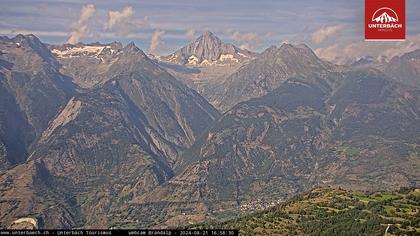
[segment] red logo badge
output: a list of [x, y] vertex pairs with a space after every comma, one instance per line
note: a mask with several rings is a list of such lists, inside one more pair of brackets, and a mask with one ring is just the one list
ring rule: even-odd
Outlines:
[[379, 41], [384, 40], [405, 40], [406, 28], [405, 4], [405, 0], [365, 0], [365, 40]]

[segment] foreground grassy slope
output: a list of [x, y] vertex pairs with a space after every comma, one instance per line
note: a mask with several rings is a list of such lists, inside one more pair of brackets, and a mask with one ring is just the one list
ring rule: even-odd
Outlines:
[[297, 196], [268, 210], [252, 214], [236, 219], [224, 222], [215, 222], [197, 226], [197, 228], [215, 228], [238, 229], [242, 235], [383, 235], [389, 223], [388, 235], [420, 235], [420, 189], [406, 189], [395, 192], [378, 192], [374, 193], [358, 192], [352, 192], [340, 189], [318, 188]]

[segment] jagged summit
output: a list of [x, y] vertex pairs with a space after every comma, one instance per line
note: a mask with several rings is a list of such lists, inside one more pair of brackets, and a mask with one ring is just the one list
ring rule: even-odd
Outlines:
[[133, 41], [131, 42], [125, 46], [122, 50], [123, 53], [131, 55], [138, 55], [143, 58], [147, 58], [147, 55], [143, 52], [145, 51], [141, 50]]
[[49, 44], [49, 48], [54, 55], [58, 58], [63, 59], [75, 58], [88, 57], [97, 59], [102, 61], [109, 57], [113, 57], [120, 54], [120, 53], [135, 54], [139, 53], [142, 57], [146, 57], [146, 55], [133, 41], [124, 46], [120, 42], [102, 43], [97, 42], [93, 43], [84, 43], [80, 42], [76, 44], [50, 45]]
[[[49, 47], [54, 55], [56, 56], [62, 65], [61, 70], [63, 74], [67, 75], [73, 79], [75, 83], [84, 88], [89, 88], [98, 84], [104, 83], [110, 79], [110, 77], [105, 75], [112, 69], [114, 71], [127, 71], [127, 67], [131, 66], [133, 70], [137, 68], [139, 63], [141, 64], [146, 61], [150, 64], [152, 62], [142, 50], [133, 42], [131, 42], [124, 46], [120, 42], [102, 43], [97, 42], [95, 43], [84, 43], [57, 45], [50, 45]], [[148, 66], [144, 65], [141, 68]], [[119, 68], [125, 68], [120, 70]]]
[[[93, 44], [89, 45], [81, 44], [62, 50], [72, 50], [74, 57], [57, 57], [61, 65], [59, 70], [54, 70], [25, 44], [33, 44], [42, 47], [34, 36], [19, 36], [14, 39], [0, 39], [0, 134], [0, 193], [2, 201], [0, 208], [0, 228], [6, 228], [17, 220], [37, 216], [44, 228], [64, 228], [89, 227], [110, 228], [110, 225], [88, 225], [100, 219], [74, 220], [85, 218], [77, 206], [78, 213], [73, 213], [65, 202], [69, 195], [78, 199], [84, 188], [74, 189], [82, 182], [88, 182], [95, 190], [87, 194], [91, 200], [85, 206], [103, 212], [103, 208], [95, 188], [119, 189], [118, 194], [139, 196], [173, 176], [173, 167], [180, 161], [179, 157], [212, 122], [219, 117], [219, 113], [201, 96], [177, 80], [145, 56], [133, 42], [111, 54], [104, 53], [107, 49], [114, 50], [111, 45]], [[128, 197], [126, 202], [116, 201], [122, 204], [129, 203]], [[56, 189], [61, 192], [55, 197]], [[121, 207], [112, 205], [113, 210]], [[91, 50], [92, 54], [83, 54]]]
[[24, 34], [19, 34], [14, 37], [10, 39], [7, 37], [3, 37], [2, 40], [15, 43], [17, 47], [20, 47], [31, 50], [37, 55], [40, 57], [46, 62], [50, 64], [55, 68], [58, 68], [59, 64], [59, 63], [51, 53], [50, 51], [45, 44], [40, 41], [35, 35], [31, 34], [23, 35]]
[[222, 41], [214, 34], [210, 31], [205, 31], [204, 33], [195, 40], [195, 42], [199, 41], [200, 42], [206, 42], [218, 44], [222, 44]]
[[209, 31], [205, 31], [204, 33], [189, 44], [178, 50], [172, 54], [162, 58], [163, 60], [178, 64], [197, 65], [212, 65], [216, 64], [237, 63], [241, 62], [254, 56], [254, 53], [244, 49], [241, 49], [229, 43], [223, 43], [221, 39], [216, 36], [216, 35]]
[[420, 49], [416, 49], [416, 50], [406, 53], [400, 57], [404, 58], [402, 59], [415, 60], [420, 60]]
[[66, 43], [62, 44], [48, 44], [48, 47], [51, 49], [61, 49], [74, 47], [93, 46], [111, 46], [120, 48], [124, 48], [123, 47], [122, 43], [117, 41], [112, 41], [114, 42], [107, 43], [95, 42], [89, 43], [79, 42], [75, 44]]
[[295, 44], [284, 43], [280, 47], [272, 46], [267, 49], [263, 52], [255, 59], [249, 62], [227, 78], [225, 83], [221, 86], [223, 93], [215, 102], [215, 106], [224, 111], [228, 110], [240, 102], [253, 98], [262, 96], [275, 89], [288, 79], [294, 77], [308, 77], [319, 76], [335, 69], [333, 65], [318, 58], [312, 50], [307, 46], [303, 44], [293, 45]]
[[279, 48], [280, 51], [284, 53], [287, 52], [299, 53], [310, 54], [314, 54], [312, 49], [305, 44], [301, 43], [302, 44], [283, 43]]
[[214, 36], [214, 34], [210, 31], [209, 30], [205, 31], [202, 35], [203, 36]]
[[137, 51], [141, 50], [137, 47], [133, 41], [132, 41], [124, 47], [124, 50], [133, 50]]
[[273, 45], [268, 48], [261, 53], [262, 56], [266, 56], [274, 54], [284, 55], [289, 54], [293, 54], [297, 55], [298, 54], [316, 56], [312, 49], [305, 44], [298, 44], [284, 43], [279, 46]]
[[273, 45], [262, 52], [259, 58], [263, 60], [273, 61], [278, 61], [280, 60], [287, 64], [291, 64], [300, 65], [306, 67], [306, 66], [315, 65], [320, 66], [324, 68], [329, 67], [328, 63], [323, 61], [314, 53], [312, 49], [305, 44], [298, 44], [284, 43], [279, 47]]
[[102, 43], [97, 42], [95, 43], [84, 43], [80, 42], [76, 44], [51, 45], [48, 46], [52, 53], [58, 58], [73, 58], [88, 57], [99, 58], [105, 55], [108, 55], [116, 53], [122, 50], [124, 46], [120, 42]]

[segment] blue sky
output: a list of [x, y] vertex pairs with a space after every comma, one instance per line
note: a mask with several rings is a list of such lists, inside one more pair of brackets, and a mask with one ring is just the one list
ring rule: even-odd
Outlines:
[[[261, 51], [273, 44], [278, 45], [283, 42], [303, 42], [320, 52], [346, 45], [363, 43], [364, 0], [209, 0], [205, 1], [193, 0], [112, 1], [98, 0], [86, 1], [74, 0], [1, 0], [0, 17], [0, 35], [12, 36], [18, 33], [33, 33], [46, 43], [66, 43], [72, 34], [71, 42], [81, 41], [86, 42], [102, 42], [119, 41], [126, 43], [133, 41], [142, 49], [160, 54], [167, 54], [186, 44], [205, 30], [211, 30], [223, 40], [256, 51]], [[407, 33], [410, 39], [404, 44], [387, 43], [382, 45], [390, 47], [418, 47], [420, 33], [420, 0], [406, 0], [407, 8]], [[378, 43], [367, 47], [381, 51]]]

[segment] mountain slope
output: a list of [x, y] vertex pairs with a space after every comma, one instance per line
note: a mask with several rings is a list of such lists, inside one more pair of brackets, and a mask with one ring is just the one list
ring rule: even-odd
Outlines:
[[403, 190], [396, 192], [379, 192], [373, 193], [348, 191], [340, 189], [318, 188], [299, 195], [268, 210], [247, 215], [221, 223], [210, 223], [194, 227], [196, 229], [240, 229], [240, 234], [247, 235], [383, 235], [389, 225], [388, 233], [395, 235], [414, 235], [420, 233], [419, 214], [420, 207], [419, 202], [420, 194], [418, 190]]
[[88, 44], [79, 43], [74, 45], [70, 44], [58, 45], [49, 45], [49, 48], [59, 61], [61, 65], [60, 70], [62, 73], [72, 78], [74, 82], [83, 88], [90, 88], [103, 83], [110, 79], [106, 74], [110, 67], [117, 59], [119, 54], [122, 53], [122, 43], [114, 42], [109, 44], [102, 44], [98, 43]]
[[[103, 74], [105, 80], [93, 88], [74, 94], [57, 114], [50, 120], [37, 141], [30, 155], [28, 162], [42, 163], [49, 175], [48, 179], [52, 183], [47, 189], [63, 188], [72, 193], [72, 205], [64, 204], [61, 209], [65, 211], [78, 210], [71, 214], [66, 224], [55, 221], [50, 217], [44, 218], [51, 203], [47, 201], [28, 201], [35, 206], [32, 214], [39, 215], [46, 228], [78, 227], [97, 228], [106, 228], [113, 224], [112, 212], [124, 209], [132, 198], [148, 192], [173, 176], [173, 170], [180, 161], [180, 152], [188, 148], [210, 123], [219, 117], [219, 113], [197, 93], [183, 85], [152, 61], [139, 49], [133, 44], [129, 44], [113, 56], [113, 62]], [[11, 209], [9, 214], [2, 210], [0, 216], [8, 220], [3, 223], [9, 225], [11, 218], [22, 214], [24, 205], [11, 207], [11, 200], [4, 204], [3, 209]], [[131, 220], [123, 217], [119, 223], [127, 223]], [[14, 169], [9, 169], [3, 174], [12, 175]], [[43, 197], [35, 191], [33, 199]], [[37, 178], [29, 175], [22, 178]], [[52, 193], [51, 197], [59, 197]], [[59, 187], [54, 183], [60, 183]]]
[[191, 43], [178, 50], [172, 54], [162, 58], [165, 62], [166, 61], [178, 64], [199, 65], [210, 65], [214, 63], [226, 63], [239, 62], [247, 59], [253, 56], [253, 53], [247, 50], [241, 49], [231, 44], [224, 43], [210, 31], [206, 31], [206, 32]]
[[[16, 164], [25, 160], [31, 145], [47, 126], [49, 122], [75, 92], [75, 88], [70, 79], [58, 72], [58, 62], [43, 43], [33, 35], [19, 35], [10, 39], [6, 37], [0, 38], [0, 88], [1, 92], [0, 113], [0, 139], [4, 143], [7, 153], [6, 159], [9, 164]], [[6, 167], [1, 165], [0, 169]]]
[[55, 225], [65, 228], [69, 228], [80, 223], [77, 221], [82, 221], [82, 217], [74, 217], [81, 214], [74, 200], [73, 189], [65, 188], [70, 185], [61, 179], [52, 178], [42, 161], [30, 161], [14, 167], [4, 172], [0, 172], [0, 198], [1, 196], [0, 207], [1, 211], [0, 218], [0, 228], [9, 228], [13, 227], [13, 223], [22, 219], [31, 219], [37, 223], [37, 228], [50, 228]]
[[[250, 57], [239, 58], [244, 51], [226, 49], [218, 38], [207, 32], [193, 44], [179, 51], [179, 58], [195, 55], [191, 64], [181, 60], [172, 63], [152, 60], [132, 43], [123, 47], [120, 43], [49, 46], [53, 53], [32, 35], [0, 39], [0, 227], [18, 227], [20, 220], [30, 219], [43, 228], [116, 228], [175, 227], [191, 222], [200, 222], [240, 209], [256, 200], [271, 203], [319, 185], [343, 186], [350, 189], [369, 190], [397, 189], [402, 187], [419, 185], [420, 151], [420, 90], [395, 81], [386, 75], [374, 69], [344, 70], [321, 60], [306, 46], [284, 44], [280, 48], [272, 47], [254, 59]], [[226, 112], [222, 115], [200, 95], [174, 78], [169, 69], [185, 71], [185, 76], [196, 73], [192, 80], [211, 74], [202, 87], [193, 81], [198, 91]], [[416, 53], [403, 57], [411, 62]], [[220, 77], [213, 69], [224, 71]], [[239, 55], [226, 57], [225, 52]]]
[[334, 66], [321, 60], [314, 54], [312, 50], [305, 45], [298, 45], [284, 44], [279, 48], [272, 46], [266, 50], [248, 64], [242, 67], [230, 76], [220, 85], [216, 89], [210, 101], [214, 101], [214, 105], [221, 110], [226, 111], [238, 103], [253, 98], [262, 96], [275, 89], [283, 82], [292, 77], [323, 76], [330, 72], [335, 70]]
[[0, 170], [25, 161], [27, 156], [26, 148], [27, 148], [31, 139], [33, 139], [33, 134], [31, 131], [32, 127], [28, 123], [24, 115], [19, 108], [15, 98], [8, 88], [5, 80], [0, 73], [0, 146]]
[[395, 78], [399, 82], [412, 86], [420, 87], [420, 49], [405, 54], [399, 57], [397, 56], [393, 57], [390, 61], [386, 66], [384, 71], [391, 77]]
[[223, 83], [228, 76], [245, 64], [257, 56], [257, 54], [244, 49], [240, 49], [232, 44], [222, 42], [220, 38], [208, 31], [192, 42], [168, 56], [152, 56], [158, 62], [160, 66], [164, 68], [175, 77], [191, 88], [195, 90], [207, 99], [210, 103], [214, 104], [213, 98], [214, 88]]
[[[272, 46], [260, 54], [247, 53], [247, 57], [240, 59], [244, 54], [240, 52], [232, 54], [231, 58], [240, 58], [232, 63], [225, 66], [209, 65], [206, 58], [204, 64], [194, 57], [191, 61], [195, 63], [186, 63], [190, 66], [195, 65], [194, 69], [187, 70], [178, 64], [184, 64], [176, 60], [184, 57], [179, 55], [191, 56], [195, 53], [201, 55], [200, 58], [205, 56], [212, 57], [205, 52], [210, 51], [219, 55], [221, 50], [221, 41], [211, 33], [207, 32], [192, 43], [181, 49], [167, 58], [159, 58], [161, 65], [177, 78], [206, 97], [208, 101], [221, 111], [226, 111], [238, 103], [244, 101], [257, 97], [262, 96], [275, 89], [283, 82], [289, 78], [297, 76], [323, 76], [330, 72], [338, 70], [331, 64], [323, 61], [316, 56], [311, 49], [304, 45], [298, 45], [284, 44], [279, 48]], [[179, 66], [172, 66], [168, 64], [171, 60]]]
[[[275, 196], [283, 198], [320, 184], [342, 186], [353, 189], [396, 189], [407, 186], [419, 186], [417, 170], [420, 166], [419, 149], [420, 93], [393, 81], [380, 72], [363, 70], [329, 75], [325, 78], [311, 77], [288, 79], [277, 89], [264, 96], [241, 103], [223, 115], [184, 155], [185, 165], [178, 169], [176, 176], [150, 194], [137, 199], [137, 204], [166, 203], [167, 210], [166, 221], [163, 225], [170, 226], [177, 214], [172, 208], [176, 205], [191, 205], [186, 215], [200, 216], [226, 209], [238, 207], [244, 202], [261, 197], [269, 199]], [[201, 212], [193, 208], [201, 204]]]

